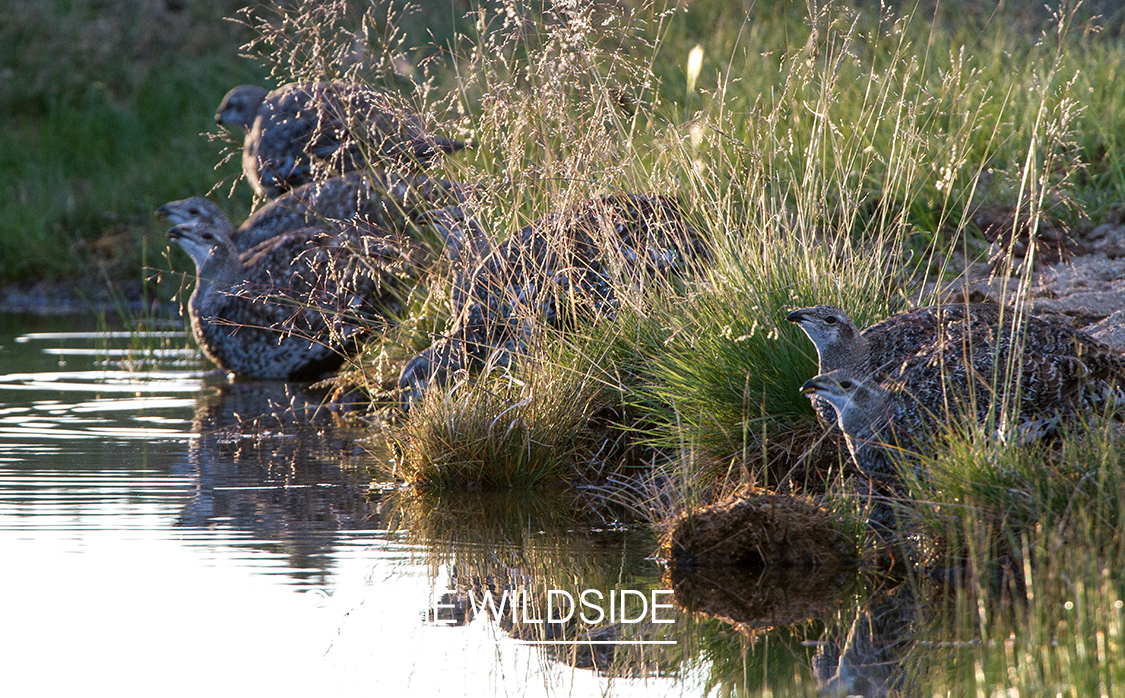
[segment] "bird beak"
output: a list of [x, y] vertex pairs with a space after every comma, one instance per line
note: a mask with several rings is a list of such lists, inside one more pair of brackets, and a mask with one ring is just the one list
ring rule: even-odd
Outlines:
[[[165, 204], [156, 211], [156, 215], [163, 221], [167, 222], [173, 217], [174, 212], [170, 204]], [[183, 235], [179, 228], [179, 225], [175, 225], [166, 232], [166, 234], [170, 240], [175, 240], [183, 237]]]
[[802, 394], [807, 395], [816, 392], [817, 389], [822, 388], [817, 376], [808, 380], [802, 385], [800, 390]]
[[805, 318], [801, 310], [795, 310], [790, 313], [786, 316], [786, 320], [792, 322], [797, 323], [801, 322]]

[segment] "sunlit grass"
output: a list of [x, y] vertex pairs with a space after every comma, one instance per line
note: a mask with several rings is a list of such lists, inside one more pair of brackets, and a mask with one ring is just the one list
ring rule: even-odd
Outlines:
[[1125, 684], [1125, 658], [1121, 652], [1123, 543], [1121, 435], [1115, 427], [1093, 424], [1067, 436], [1053, 448], [1002, 448], [982, 440], [955, 440], [946, 451], [925, 462], [926, 479], [911, 486], [911, 501], [929, 534], [942, 541], [945, 555], [936, 564], [948, 566], [952, 583], [928, 617], [928, 632], [907, 657], [919, 683], [935, 693], [999, 693], [1083, 695], [1115, 695]]
[[547, 488], [576, 484], [603, 469], [612, 452], [603, 440], [603, 434], [589, 423], [589, 417], [607, 402], [597, 387], [567, 376], [533, 376], [526, 382], [502, 374], [493, 379], [483, 377], [476, 381], [458, 380], [447, 390], [431, 390], [402, 425], [389, 430], [400, 455], [393, 474], [418, 488], [439, 491]]
[[[1115, 191], [1115, 156], [1090, 157], [1091, 132], [1114, 137], [1080, 107], [1088, 73], [1075, 71], [1085, 56], [1105, 50], [1090, 33], [1068, 28], [1057, 41], [1021, 42], [993, 27], [976, 37], [986, 50], [949, 50], [944, 28], [886, 16], [878, 25], [826, 13], [813, 18], [810, 39], [759, 51], [705, 48], [704, 57], [735, 55], [747, 66], [705, 64], [692, 91], [686, 78], [680, 92], [666, 80], [632, 116], [647, 128], [613, 132], [638, 162], [612, 173], [622, 185], [645, 190], [673, 180], [714, 252], [710, 265], [667, 294], [621, 291], [628, 301], [617, 315], [583, 327], [544, 354], [576, 376], [604, 387], [635, 443], [644, 444], [659, 475], [619, 498], [659, 522], [682, 508], [746, 484], [778, 486], [778, 463], [792, 464], [819, 433], [796, 387], [816, 370], [812, 347], [782, 319], [790, 308], [817, 303], [839, 304], [862, 324], [934, 298], [919, 293], [921, 274], [951, 274], [950, 251], [979, 254], [988, 246], [971, 223], [974, 207], [986, 202], [1021, 212], [1029, 230], [1041, 219], [1067, 226], [1104, 211], [1105, 191]], [[1001, 448], [985, 437], [947, 440], [898, 508], [928, 555], [911, 574], [945, 576], [954, 583], [936, 590], [929, 581], [902, 602], [934, 631], [915, 640], [899, 683], [932, 694], [991, 694], [1011, 687], [1027, 693], [1110, 690], [1120, 684], [1119, 599], [1120, 540], [1114, 439], [1095, 430], [1088, 438], [1076, 432], [1054, 447]], [[999, 267], [1026, 291], [1029, 267], [1009, 256]], [[685, 64], [696, 37], [670, 42], [678, 27], [664, 35], [660, 51], [676, 45]], [[531, 187], [508, 211], [522, 210], [537, 197]], [[1089, 72], [1112, 71], [1113, 60], [1102, 60]], [[830, 472], [821, 486], [840, 492]], [[747, 35], [768, 42], [759, 29], [747, 26]], [[524, 150], [507, 162], [522, 168]], [[720, 487], [704, 485], [707, 477], [723, 480]], [[714, 42], [730, 41], [719, 26]], [[797, 684], [810, 678], [794, 670]]]
[[[712, 34], [702, 39], [673, 13], [642, 4], [615, 18], [593, 3], [565, 10], [544, 8], [473, 14], [475, 26], [451, 42], [451, 59], [464, 78], [446, 106], [468, 116], [476, 149], [448, 165], [453, 176], [483, 183], [474, 211], [497, 241], [543, 213], [613, 189], [678, 194], [713, 254], [684, 284], [640, 289], [624, 276], [613, 281], [621, 304], [615, 317], [598, 319], [546, 354], [566, 370], [607, 390], [637, 441], [661, 454], [690, 453], [708, 477], [722, 472], [730, 485], [810, 484], [807, 470], [834, 466], [805, 460], [805, 472], [792, 465], [822, 434], [797, 387], [815, 371], [813, 347], [783, 317], [792, 308], [824, 302], [841, 306], [862, 323], [935, 298], [920, 291], [921, 276], [958, 273], [948, 253], [981, 256], [988, 246], [970, 222], [975, 207], [985, 202], [1024, 212], [1023, 221], [1072, 216], [1077, 170], [1073, 136], [1084, 115], [1076, 100], [1075, 56], [1094, 49], [1093, 36], [1066, 14], [1034, 41], [1018, 40], [987, 23], [972, 39], [988, 50], [957, 48], [965, 36], [920, 16], [859, 12], [836, 6], [818, 8], [801, 22], [701, 7], [719, 15]], [[405, 317], [406, 337], [416, 347], [420, 329], [438, 332], [448, 286], [433, 282], [417, 317]], [[426, 419], [448, 431], [465, 402], [446, 398], [409, 417], [407, 429]], [[382, 382], [393, 375], [385, 341], [378, 354]], [[988, 59], [1003, 54], [1008, 68]], [[1012, 263], [1006, 273], [1029, 273]]]

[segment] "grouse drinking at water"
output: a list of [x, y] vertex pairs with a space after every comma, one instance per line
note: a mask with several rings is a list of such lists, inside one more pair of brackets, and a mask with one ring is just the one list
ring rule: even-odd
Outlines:
[[240, 250], [232, 238], [232, 229], [215, 205], [201, 198], [166, 203], [157, 214], [174, 225], [167, 233], [194, 259], [198, 282], [188, 304], [193, 333], [203, 351], [223, 369], [239, 377], [270, 379], [312, 379], [339, 366], [347, 353], [355, 349], [357, 338], [366, 324], [378, 324], [384, 313], [397, 310], [392, 281], [381, 270], [404, 255], [389, 237], [376, 229], [305, 227], [272, 238], [248, 250]]

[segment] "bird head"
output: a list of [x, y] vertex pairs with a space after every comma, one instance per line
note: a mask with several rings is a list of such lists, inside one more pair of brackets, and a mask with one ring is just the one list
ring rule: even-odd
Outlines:
[[227, 126], [237, 125], [248, 131], [251, 127], [258, 113], [260, 107], [268, 92], [264, 88], [253, 85], [241, 85], [230, 90], [224, 97], [215, 115], [216, 124]]
[[869, 433], [884, 414], [884, 409], [889, 393], [885, 388], [868, 379], [861, 378], [848, 369], [840, 369], [815, 376], [804, 383], [800, 391], [807, 396], [816, 395], [829, 402], [837, 412], [838, 423], [843, 431], [850, 436], [857, 437]]
[[215, 256], [215, 251], [221, 249], [237, 258], [238, 254], [233, 241], [233, 228], [229, 220], [217, 205], [201, 196], [170, 202], [162, 206], [156, 213], [163, 220], [174, 225], [167, 232], [169, 239], [177, 242], [194, 260], [198, 269]]
[[797, 324], [815, 345], [820, 362], [820, 370], [827, 372], [852, 365], [862, 342], [861, 334], [847, 314], [838, 308], [826, 305], [818, 305], [813, 307], [798, 309], [788, 314], [786, 319]]

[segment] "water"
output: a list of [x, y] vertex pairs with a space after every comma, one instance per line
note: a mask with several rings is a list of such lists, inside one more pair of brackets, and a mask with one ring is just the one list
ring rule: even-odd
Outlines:
[[[142, 352], [128, 332], [110, 335], [82, 318], [41, 319], [0, 315], [0, 553], [5, 563], [0, 589], [0, 663], [6, 695], [72, 695], [96, 687], [121, 695], [444, 695], [700, 695], [716, 683], [713, 661], [686, 661], [685, 614], [665, 610], [671, 625], [619, 624], [606, 638], [660, 640], [665, 646], [628, 645], [628, 669], [610, 669], [591, 647], [528, 644], [535, 636], [483, 616], [461, 625], [434, 622], [433, 604], [511, 583], [532, 590], [663, 589], [653, 539], [615, 524], [604, 512], [575, 514], [582, 505], [516, 498], [464, 499], [420, 505], [370, 486], [386, 454], [371, 430], [352, 427], [338, 410], [322, 407], [323, 394], [280, 383], [224, 384], [171, 328], [144, 338]], [[736, 657], [748, 644], [736, 638], [724, 645]], [[806, 666], [806, 655], [784, 665]], [[799, 636], [784, 645], [801, 648]]]

